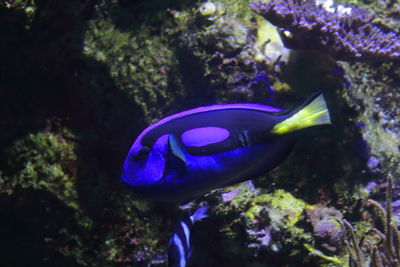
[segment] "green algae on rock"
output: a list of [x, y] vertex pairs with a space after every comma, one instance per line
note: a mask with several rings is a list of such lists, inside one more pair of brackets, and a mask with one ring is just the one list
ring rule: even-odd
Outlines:
[[[375, 220], [369, 221], [364, 220], [357, 223], [355, 228], [347, 221], [343, 219], [343, 223], [349, 231], [349, 236], [346, 245], [349, 255], [349, 265], [358, 267], [371, 266], [375, 267], [398, 266], [400, 261], [400, 246], [399, 248], [400, 234], [398, 228], [393, 219], [392, 201], [393, 195], [393, 178], [390, 172], [387, 176], [386, 195], [385, 207], [380, 203], [369, 198], [365, 205], [376, 209], [376, 213]], [[384, 228], [382, 232], [376, 225], [376, 218], [380, 221], [380, 228]]]
[[[86, 247], [89, 243], [85, 238], [84, 234], [78, 234], [79, 231], [88, 232], [93, 228], [93, 222], [83, 210], [79, 202], [77, 187], [76, 138], [67, 128], [58, 133], [46, 132], [31, 133], [21, 138], [6, 151], [7, 160], [6, 165], [6, 173], [2, 177], [0, 185], [0, 193], [8, 195], [6, 199], [2, 198], [2, 202], [10, 202], [8, 206], [2, 208], [2, 212], [10, 213], [11, 220], [25, 220], [19, 225], [23, 229], [27, 228], [25, 233], [28, 238], [32, 238], [32, 235], [38, 238], [42, 237], [46, 243], [41, 245], [48, 254], [48, 258], [54, 260], [57, 254], [72, 258], [71, 260], [83, 265], [90, 260], [84, 258]], [[32, 234], [30, 227], [35, 227], [34, 234]], [[15, 198], [19, 200], [15, 203], [11, 202]], [[32, 226], [27, 223], [31, 220]], [[35, 217], [40, 214], [39, 218]]]
[[177, 59], [174, 50], [170, 48], [164, 37], [155, 36], [145, 27], [141, 27], [138, 35], [131, 32], [124, 32], [118, 29], [109, 21], [100, 19], [91, 21], [88, 29], [86, 33], [84, 52], [86, 55], [106, 64], [116, 84], [132, 103], [140, 107], [145, 119], [149, 123], [154, 119], [159, 117], [172, 107], [175, 98], [182, 97], [183, 93], [180, 79]]
[[[256, 56], [256, 39], [254, 33], [258, 25], [248, 6], [248, 1], [226, 1], [221, 0], [203, 2], [196, 11], [191, 10], [177, 11], [173, 12], [177, 26], [175, 30], [178, 41], [177, 45], [191, 62], [182, 61], [197, 68], [195, 75], [200, 74], [207, 91], [208, 100], [219, 103], [224, 102], [259, 101], [272, 95], [267, 90], [276, 79], [272, 71], [273, 67]], [[215, 7], [214, 14], [208, 14], [206, 7]], [[187, 79], [193, 79], [193, 73], [183, 72]], [[200, 90], [194, 83], [188, 90]]]
[[37, 8], [35, 4], [35, 1], [31, 0], [6, 0], [1, 2], [0, 3], [0, 8], [4, 8], [3, 7], [7, 9], [12, 10], [15, 12], [20, 12], [24, 14], [26, 19], [25, 25], [25, 29], [29, 29], [33, 20]]
[[8, 165], [11, 170], [11, 174], [8, 181], [3, 181], [1, 187], [3, 192], [10, 194], [14, 193], [15, 187], [27, 188], [31, 188], [35, 190], [45, 190], [50, 192], [56, 196], [68, 206], [74, 209], [78, 210], [78, 195], [76, 189], [76, 163], [75, 144], [69, 140], [74, 138], [71, 132], [65, 131], [65, 136], [48, 133], [42, 133], [30, 134], [17, 142], [8, 152]]
[[344, 64], [347, 74], [348, 79], [352, 86], [348, 90], [344, 91], [344, 97], [350, 106], [354, 108], [358, 114], [355, 119], [359, 129], [368, 147], [369, 152], [368, 167], [373, 172], [382, 172], [391, 171], [398, 178], [400, 174], [400, 149], [400, 112], [398, 108], [398, 104], [400, 100], [400, 95], [398, 92], [400, 76], [400, 69], [395, 62], [387, 62], [379, 64], [369, 65], [361, 63], [348, 64]]
[[[19, 140], [7, 150], [7, 173], [0, 173], [0, 192], [7, 195], [8, 199], [18, 198], [18, 202], [22, 209], [31, 209], [37, 213], [41, 212], [42, 219], [49, 217], [47, 222], [36, 221], [42, 225], [37, 226], [38, 235], [43, 235], [46, 241], [45, 251], [49, 254], [60, 254], [75, 261], [73, 265], [86, 266], [93, 266], [100, 262], [134, 264], [141, 262], [157, 262], [154, 255], [163, 255], [164, 250], [161, 242], [167, 240], [168, 234], [158, 227], [165, 226], [165, 219], [162, 223], [160, 216], [147, 217], [142, 214], [151, 214], [152, 206], [145, 202], [136, 199], [122, 188], [117, 192], [109, 192], [109, 201], [102, 207], [97, 207], [100, 219], [93, 216], [85, 205], [82, 206], [82, 200], [85, 189], [79, 186], [77, 172], [78, 162], [76, 148], [79, 138], [65, 128], [58, 132], [41, 132], [27, 135]], [[162, 256], [157, 258], [160, 264], [167, 260]], [[27, 219], [38, 215], [25, 215]], [[13, 209], [4, 211], [14, 213]], [[27, 213], [27, 211], [20, 211], [21, 214]], [[13, 215], [16, 219], [21, 215]], [[88, 248], [95, 249], [91, 252]], [[41, 207], [37, 208], [38, 203]]]
[[281, 189], [277, 189], [272, 193], [264, 193], [262, 189], [255, 189], [250, 181], [239, 185], [226, 188], [224, 193], [221, 194], [219, 205], [213, 208], [214, 214], [222, 219], [222, 223], [221, 230], [224, 236], [223, 241], [231, 251], [225, 251], [229, 254], [234, 253], [236, 247], [245, 240], [247, 248], [243, 255], [247, 255], [248, 261], [261, 263], [266, 261], [264, 257], [277, 257], [277, 255], [290, 255], [291, 259], [301, 257], [304, 263], [310, 260], [303, 243], [312, 243], [313, 237], [306, 222], [305, 209], [310, 206], [303, 201], [294, 197], [289, 193]]
[[255, 197], [254, 201], [255, 205], [250, 208], [246, 213], [249, 217], [254, 219], [255, 215], [259, 213], [257, 210], [260, 207], [256, 204], [266, 204], [271, 210], [271, 219], [274, 224], [281, 225], [287, 228], [293, 227], [300, 219], [307, 204], [303, 201], [295, 198], [289, 193], [283, 190], [279, 189], [272, 194], [265, 194]]

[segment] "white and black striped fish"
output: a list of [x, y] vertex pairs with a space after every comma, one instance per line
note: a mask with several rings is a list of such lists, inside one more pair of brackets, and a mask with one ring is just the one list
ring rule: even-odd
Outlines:
[[178, 223], [175, 228], [174, 233], [169, 242], [168, 251], [168, 267], [185, 267], [188, 260], [192, 252], [190, 240], [191, 230], [195, 222], [203, 218], [208, 217], [207, 213], [208, 205], [200, 208], [190, 216], [188, 215], [184, 216]]

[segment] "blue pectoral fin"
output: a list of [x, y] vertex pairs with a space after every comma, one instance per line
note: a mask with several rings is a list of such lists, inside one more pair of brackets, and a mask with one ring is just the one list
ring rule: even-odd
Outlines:
[[204, 218], [207, 218], [208, 216], [207, 211], [209, 208], [209, 206], [204, 206], [202, 207], [201, 207], [193, 213], [194, 214], [190, 216], [190, 218], [193, 223]]
[[187, 162], [187, 154], [184, 149], [182, 145], [179, 141], [176, 136], [171, 134], [168, 138], [168, 144], [170, 149], [173, 154], [184, 162]]
[[182, 145], [179, 141], [176, 136], [171, 134], [168, 138], [168, 142], [167, 163], [166, 173], [174, 172], [178, 174], [182, 174], [187, 170], [186, 166], [188, 158], [187, 154], [184, 149]]

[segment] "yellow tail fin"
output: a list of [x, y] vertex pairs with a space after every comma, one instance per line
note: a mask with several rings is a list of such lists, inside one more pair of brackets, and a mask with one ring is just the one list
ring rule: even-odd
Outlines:
[[317, 125], [327, 124], [331, 124], [329, 112], [324, 98], [322, 94], [321, 94], [312, 101], [312, 102], [301, 109], [290, 117], [283, 121], [275, 125], [271, 131], [271, 133], [280, 135], [285, 134], [299, 130], [305, 128]]

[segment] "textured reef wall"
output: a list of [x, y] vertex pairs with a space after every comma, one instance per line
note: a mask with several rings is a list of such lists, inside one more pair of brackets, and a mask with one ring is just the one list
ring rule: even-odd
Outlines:
[[[398, 225], [398, 209], [400, 169], [400, 69], [398, 49], [400, 22], [399, 3], [389, 1], [320, 1], [305, 10], [302, 1], [261, 1], [233, 0], [197, 1], [134, 1], [122, 0], [70, 1], [21, 0], [0, 2], [0, 129], [0, 211], [2, 264], [8, 266], [165, 266], [167, 242], [181, 211], [208, 203], [211, 217], [198, 223], [193, 234], [194, 250], [188, 266], [349, 266], [349, 257], [355, 250], [347, 250], [344, 242], [349, 236], [341, 220], [349, 221], [359, 238], [376, 229], [384, 233], [378, 214], [364, 203], [371, 198], [383, 204], [387, 189], [386, 174], [391, 172], [394, 178], [393, 213]], [[258, 102], [290, 109], [295, 107], [315, 91], [322, 91], [326, 97], [333, 121], [332, 127], [322, 127], [302, 133], [301, 140], [286, 161], [271, 172], [253, 181], [216, 190], [185, 206], [148, 201], [135, 196], [119, 179], [122, 163], [135, 137], [148, 125], [167, 115], [202, 105], [235, 102]], [[372, 252], [363, 247], [362, 267], [371, 261]], [[315, 40], [324, 40], [310, 51], [306, 45]], [[335, 35], [335, 27], [340, 27], [341, 39]], [[370, 235], [371, 242], [379, 242], [378, 236]], [[379, 32], [380, 42], [370, 36]], [[351, 48], [361, 44], [360, 51]]]

